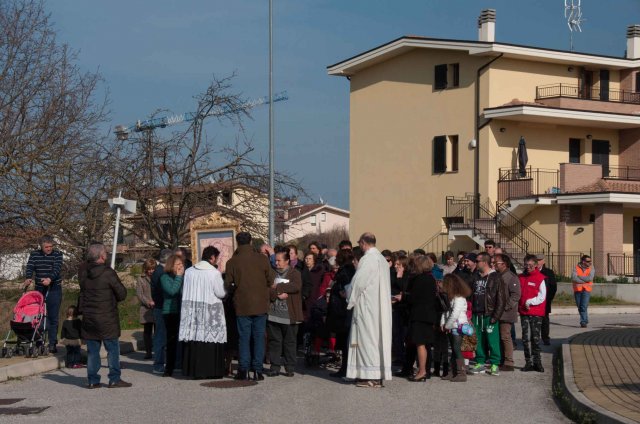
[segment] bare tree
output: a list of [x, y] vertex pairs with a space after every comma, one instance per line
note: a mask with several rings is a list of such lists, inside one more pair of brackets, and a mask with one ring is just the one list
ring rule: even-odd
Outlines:
[[97, 126], [104, 121], [106, 100], [96, 101], [96, 92], [102, 80], [97, 73], [83, 72], [76, 64], [77, 56], [67, 45], [57, 43], [55, 31], [41, 2], [29, 0], [8, 0], [0, 2], [0, 150], [0, 230], [6, 231], [52, 232], [72, 249], [76, 247], [82, 249], [93, 238], [101, 237], [104, 228], [100, 228], [104, 210], [98, 203], [106, 197], [109, 180], [95, 164], [101, 160], [96, 144]]
[[[141, 240], [152, 246], [160, 248], [173, 248], [188, 242], [189, 222], [199, 215], [217, 211], [240, 222], [243, 228], [258, 234], [266, 234], [268, 201], [266, 195], [268, 188], [268, 172], [264, 163], [252, 159], [253, 147], [245, 137], [242, 124], [244, 119], [250, 118], [250, 106], [239, 94], [232, 91], [232, 81], [235, 75], [219, 79], [215, 77], [204, 93], [195, 97], [196, 105], [195, 117], [187, 129], [165, 139], [150, 127], [123, 141], [117, 152], [119, 167], [120, 183], [129, 197], [137, 200], [139, 213], [132, 219], [130, 230]], [[238, 129], [238, 135], [232, 143], [227, 142], [217, 146], [206, 135], [206, 122], [212, 119], [231, 125]], [[286, 193], [300, 195], [303, 191], [299, 183], [287, 175], [278, 172], [276, 191], [282, 195]]]

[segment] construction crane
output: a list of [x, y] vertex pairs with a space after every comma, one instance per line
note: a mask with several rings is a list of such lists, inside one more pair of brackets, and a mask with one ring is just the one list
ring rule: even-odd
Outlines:
[[[183, 122], [189, 122], [199, 118], [204, 118], [210, 116], [221, 116], [253, 108], [257, 106], [269, 103], [269, 97], [265, 96], [257, 99], [247, 101], [235, 108], [225, 107], [217, 107], [212, 109], [209, 113], [203, 114], [199, 114], [194, 112], [190, 112], [164, 117], [155, 118], [142, 121], [138, 120], [135, 124], [129, 126], [119, 125], [115, 127], [114, 132], [119, 140], [127, 140], [131, 132], [141, 132], [158, 128], [164, 128], [168, 126], [179, 124]], [[287, 91], [275, 93], [273, 97], [273, 103], [288, 100]]]

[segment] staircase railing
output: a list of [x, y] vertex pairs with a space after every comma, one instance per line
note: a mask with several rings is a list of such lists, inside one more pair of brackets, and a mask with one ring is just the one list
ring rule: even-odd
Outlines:
[[496, 203], [496, 228], [498, 232], [504, 232], [508, 234], [513, 238], [521, 241], [520, 246], [524, 252], [532, 254], [547, 254], [550, 252], [551, 244], [547, 239], [513, 214], [503, 205]]

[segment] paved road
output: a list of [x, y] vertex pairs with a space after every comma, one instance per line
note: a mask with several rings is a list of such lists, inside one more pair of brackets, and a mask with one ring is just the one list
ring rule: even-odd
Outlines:
[[[86, 390], [86, 370], [62, 370], [0, 384], [0, 398], [26, 398], [21, 402], [10, 406], [50, 406], [40, 414], [25, 416], [0, 416], [0, 422], [83, 422], [171, 422], [262, 423], [266, 422], [285, 423], [402, 423], [428, 422], [433, 423], [570, 423], [555, 406], [551, 391], [551, 347], [544, 347], [543, 362], [548, 371], [543, 374], [514, 372], [495, 377], [484, 375], [470, 376], [468, 382], [456, 384], [433, 379], [424, 383], [412, 383], [396, 378], [381, 389], [364, 389], [329, 378], [323, 369], [290, 378], [280, 377], [267, 380], [254, 387], [235, 389], [213, 389], [201, 387], [198, 381], [162, 378], [151, 374], [149, 362], [142, 361], [142, 354], [136, 353], [123, 357], [123, 378], [134, 383], [134, 388]], [[570, 335], [589, 330], [579, 329], [576, 316], [562, 316], [552, 319], [552, 335], [555, 345]], [[591, 329], [609, 327], [608, 324], [638, 323], [640, 315], [593, 315]], [[517, 365], [524, 365], [523, 355], [520, 349], [516, 354]], [[107, 371], [104, 367], [101, 371], [104, 381]]]

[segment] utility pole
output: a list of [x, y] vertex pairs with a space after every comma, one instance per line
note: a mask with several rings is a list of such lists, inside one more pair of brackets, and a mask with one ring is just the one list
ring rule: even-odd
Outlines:
[[272, 0], [269, 0], [269, 236], [269, 244], [274, 247], [275, 241], [275, 221], [274, 198], [274, 132], [273, 99], [273, 34], [272, 21], [273, 9]]

